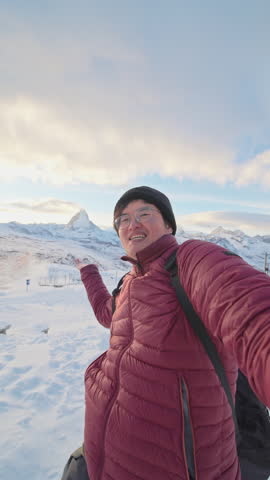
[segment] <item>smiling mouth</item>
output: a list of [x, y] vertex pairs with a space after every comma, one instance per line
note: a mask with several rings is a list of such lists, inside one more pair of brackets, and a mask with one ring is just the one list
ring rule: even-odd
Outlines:
[[130, 240], [132, 241], [135, 240], [142, 240], [146, 238], [146, 235], [137, 235], [130, 237], [129, 241]]

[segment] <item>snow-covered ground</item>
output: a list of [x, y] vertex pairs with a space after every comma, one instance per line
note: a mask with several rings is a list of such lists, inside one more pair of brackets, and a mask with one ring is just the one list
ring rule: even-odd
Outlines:
[[[0, 329], [10, 325], [5, 334], [0, 334], [0, 423], [1, 427], [0, 444], [0, 480], [59, 480], [69, 453], [81, 444], [83, 436], [84, 412], [84, 372], [89, 363], [103, 351], [107, 349], [109, 332], [98, 324], [89, 305], [84, 288], [82, 284], [59, 287], [39, 285], [40, 272], [31, 276], [31, 282], [27, 292], [24, 276], [16, 280], [8, 290], [0, 289]], [[115, 272], [106, 271], [103, 279], [111, 290], [115, 285]], [[65, 273], [71, 273], [73, 267], [66, 267]], [[41, 331], [50, 328], [47, 334]]]

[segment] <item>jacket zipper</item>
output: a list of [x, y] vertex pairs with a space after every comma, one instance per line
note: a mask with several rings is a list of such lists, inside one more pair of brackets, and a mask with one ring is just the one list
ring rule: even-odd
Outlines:
[[180, 382], [180, 387], [182, 403], [182, 408], [184, 424], [183, 423], [184, 433], [184, 442], [186, 461], [190, 478], [190, 480], [196, 480], [195, 460], [194, 455], [194, 444], [193, 435], [192, 424], [189, 407], [189, 399], [187, 386], [183, 378], [182, 378]]

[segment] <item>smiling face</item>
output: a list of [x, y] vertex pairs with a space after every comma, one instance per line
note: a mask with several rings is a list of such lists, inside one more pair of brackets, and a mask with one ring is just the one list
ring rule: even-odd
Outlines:
[[[155, 205], [147, 203], [142, 200], [134, 200], [125, 207], [121, 213], [130, 215], [131, 219], [129, 226], [124, 229], [119, 228], [119, 236], [121, 243], [127, 254], [129, 256], [135, 259], [138, 252], [150, 245], [164, 235], [172, 233], [172, 228], [165, 224], [163, 217]], [[146, 206], [152, 207], [155, 210], [150, 220], [143, 224], [136, 221], [135, 214], [138, 209], [145, 207]]]

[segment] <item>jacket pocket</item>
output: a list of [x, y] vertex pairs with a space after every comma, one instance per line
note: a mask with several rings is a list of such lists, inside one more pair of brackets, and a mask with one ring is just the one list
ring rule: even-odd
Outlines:
[[85, 382], [86, 382], [89, 377], [92, 370], [96, 370], [95, 371], [99, 369], [101, 365], [102, 361], [105, 356], [107, 352], [108, 351], [105, 351], [90, 364], [87, 368], [85, 372], [84, 378]]
[[182, 404], [183, 419], [184, 437], [184, 444], [186, 459], [187, 464], [190, 477], [191, 480], [196, 480], [195, 460], [194, 455], [194, 443], [192, 426], [192, 422], [190, 414], [189, 403], [189, 398], [187, 386], [183, 378], [181, 378], [180, 383], [180, 392]]

